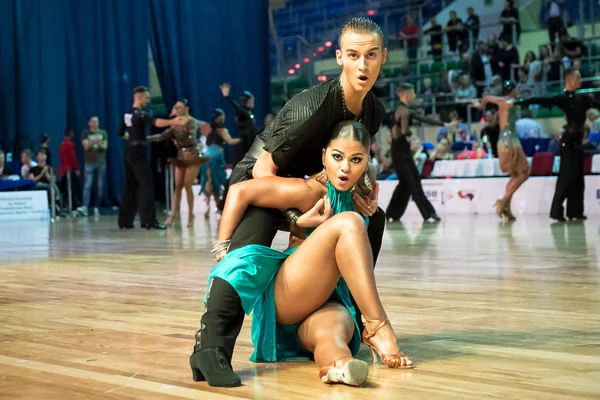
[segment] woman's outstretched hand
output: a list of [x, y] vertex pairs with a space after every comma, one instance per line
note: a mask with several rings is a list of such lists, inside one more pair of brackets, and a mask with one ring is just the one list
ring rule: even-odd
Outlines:
[[[318, 200], [316, 204], [308, 211], [299, 217], [297, 221], [296, 220], [296, 225], [303, 228], [313, 228], [318, 226], [324, 222], [331, 217], [332, 212], [330, 199], [326, 196], [323, 198]], [[323, 209], [323, 213], [321, 213], [321, 209]]]

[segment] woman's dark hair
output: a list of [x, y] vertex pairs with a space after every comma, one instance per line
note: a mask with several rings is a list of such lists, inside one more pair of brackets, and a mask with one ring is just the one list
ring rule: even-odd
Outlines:
[[183, 103], [187, 108], [188, 106], [188, 111], [191, 115], [191, 108], [189, 104], [189, 102], [187, 98], [179, 98], [176, 102], [176, 103], [179, 102]]
[[249, 91], [244, 91], [240, 96], [240, 102], [242, 106], [247, 106], [249, 100], [254, 97], [252, 93]]
[[528, 62], [535, 61], [538, 59], [533, 51], [529, 51], [525, 54], [525, 58], [524, 62]]
[[509, 95], [512, 91], [516, 89], [517, 86], [515, 82], [511, 80], [507, 80], [503, 82], [502, 89], [502, 94], [505, 96]]
[[334, 140], [339, 139], [351, 139], [360, 142], [368, 153], [371, 145], [371, 137], [369, 132], [367, 128], [362, 124], [358, 122], [354, 121], [347, 120], [339, 123], [335, 126], [333, 130], [329, 140], [327, 146]]
[[49, 135], [47, 134], [43, 134], [41, 138], [41, 145], [47, 144], [47, 143], [49, 140]]

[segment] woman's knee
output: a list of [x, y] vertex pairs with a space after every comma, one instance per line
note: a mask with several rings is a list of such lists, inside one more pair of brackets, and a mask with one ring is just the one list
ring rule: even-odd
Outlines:
[[367, 228], [365, 221], [361, 215], [355, 212], [343, 212], [332, 217], [332, 222], [334, 222], [341, 233], [366, 233]]

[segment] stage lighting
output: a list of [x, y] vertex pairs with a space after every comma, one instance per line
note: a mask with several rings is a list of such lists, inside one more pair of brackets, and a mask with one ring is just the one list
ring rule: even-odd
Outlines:
[[293, 66], [297, 69], [298, 69], [302, 66], [298, 63]]
[[321, 46], [317, 48], [318, 52], [323, 52], [324, 51], [324, 47], [322, 46]]
[[331, 41], [327, 41], [326, 43], [325, 41], [325, 47], [330, 47], [332, 46], [332, 42]]
[[295, 74], [295, 69], [289, 69], [288, 72], [288, 74], [292, 75]]
[[309, 63], [310, 61], [311, 60], [307, 57], [306, 56], [303, 60], [304, 63]]
[[317, 53], [315, 52], [311, 54], [313, 55], [311, 56], [316, 57], [317, 55]]
[[368, 14], [369, 16], [373, 16], [375, 14], [375, 10], [371, 9], [372, 10], [368, 10]]

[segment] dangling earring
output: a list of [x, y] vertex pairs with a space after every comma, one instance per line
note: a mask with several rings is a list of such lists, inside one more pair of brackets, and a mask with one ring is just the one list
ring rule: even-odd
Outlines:
[[316, 176], [316, 180], [321, 183], [325, 185], [329, 182], [327, 174], [325, 167], [324, 167], [322, 171]]

